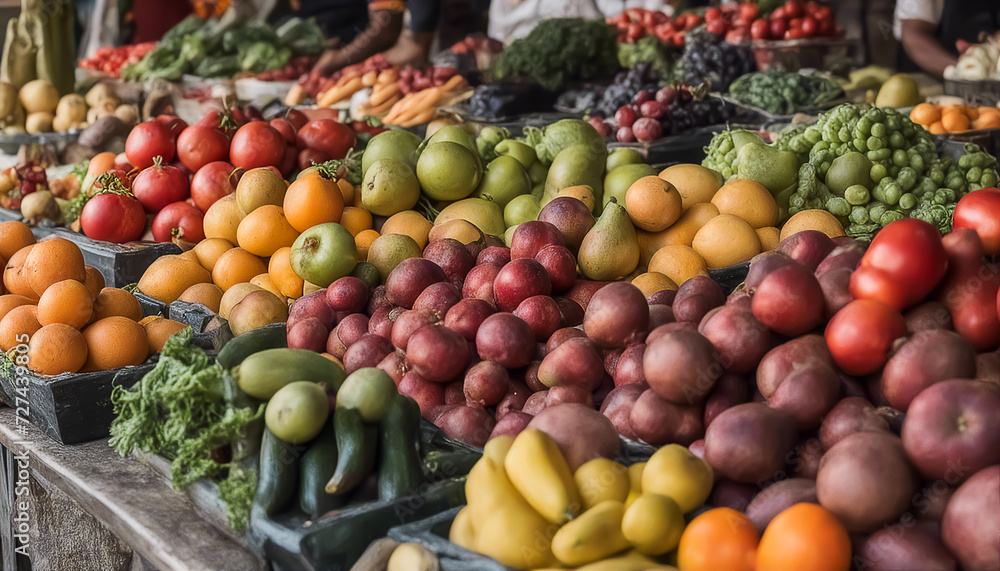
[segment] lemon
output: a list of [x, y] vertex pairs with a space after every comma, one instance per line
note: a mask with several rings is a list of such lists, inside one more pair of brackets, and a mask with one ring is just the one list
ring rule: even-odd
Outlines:
[[595, 458], [581, 465], [574, 474], [574, 479], [581, 494], [585, 510], [606, 500], [613, 500], [624, 503], [630, 490], [628, 470], [625, 466], [605, 458]]
[[650, 493], [641, 495], [627, 509], [622, 521], [622, 532], [626, 539], [641, 553], [655, 556], [670, 552], [677, 547], [685, 526], [682, 510], [676, 501], [665, 495]]
[[707, 463], [684, 447], [674, 443], [661, 448], [651, 456], [642, 472], [642, 490], [644, 494], [661, 494], [669, 497], [676, 501], [682, 512], [687, 513], [706, 501], [710, 494], [713, 484], [713, 471]]

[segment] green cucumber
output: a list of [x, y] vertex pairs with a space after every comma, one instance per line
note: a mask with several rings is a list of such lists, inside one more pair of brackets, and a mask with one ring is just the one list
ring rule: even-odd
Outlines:
[[467, 474], [482, 456], [469, 451], [463, 450], [431, 450], [424, 456], [423, 465], [425, 472], [433, 476], [450, 477]]
[[336, 470], [325, 486], [326, 493], [341, 495], [348, 493], [374, 471], [378, 436], [378, 425], [365, 424], [357, 410], [337, 407], [333, 416], [338, 454]]
[[241, 364], [244, 359], [258, 352], [270, 349], [287, 347], [287, 334], [284, 324], [277, 323], [252, 330], [227, 342], [219, 352], [217, 359], [218, 363], [225, 369], [230, 369]]
[[419, 451], [420, 425], [420, 411], [417, 402], [406, 395], [397, 395], [392, 401], [387, 412], [379, 426], [379, 452], [378, 483], [379, 499], [385, 501], [393, 501], [402, 496], [416, 493], [420, 485], [426, 482]]
[[342, 497], [329, 494], [325, 491], [325, 486], [334, 473], [337, 465], [337, 447], [336, 436], [332, 419], [330, 419], [302, 457], [299, 464], [299, 478], [298, 499], [299, 505], [304, 512], [314, 517], [321, 515], [344, 504]]
[[261, 444], [257, 487], [253, 504], [261, 508], [269, 518], [288, 506], [295, 495], [298, 478], [298, 458], [301, 453], [301, 448], [282, 441], [265, 427]]
[[275, 348], [257, 352], [247, 357], [233, 369], [233, 375], [242, 390], [252, 397], [264, 400], [270, 399], [279, 389], [292, 382], [299, 381], [309, 381], [326, 384], [328, 390], [338, 391], [345, 378], [344, 371], [333, 362], [317, 353], [304, 349]]

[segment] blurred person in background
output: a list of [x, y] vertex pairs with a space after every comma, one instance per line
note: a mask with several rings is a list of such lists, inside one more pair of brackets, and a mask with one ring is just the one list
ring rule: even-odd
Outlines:
[[1000, 2], [993, 0], [897, 0], [894, 22], [894, 34], [901, 42], [900, 61], [898, 66], [901, 71], [912, 71], [921, 70], [938, 78], [942, 77], [945, 67], [956, 63], [959, 53], [971, 43], [976, 43], [981, 32], [996, 33], [1000, 27]]

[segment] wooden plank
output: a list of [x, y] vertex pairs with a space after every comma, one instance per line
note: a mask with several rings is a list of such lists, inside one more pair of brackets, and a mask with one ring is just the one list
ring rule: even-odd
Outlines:
[[29, 452], [32, 470], [77, 502], [81, 509], [92, 516], [153, 566], [162, 571], [175, 570], [182, 571], [238, 569], [249, 571], [266, 569], [265, 563], [200, 517], [184, 493], [172, 488], [150, 468], [137, 461], [121, 458], [102, 440], [71, 446], [63, 445], [50, 439], [34, 426], [29, 426], [25, 435], [15, 431], [14, 410], [3, 408], [0, 412], [0, 444], [11, 448], [13, 442], [23, 442]]

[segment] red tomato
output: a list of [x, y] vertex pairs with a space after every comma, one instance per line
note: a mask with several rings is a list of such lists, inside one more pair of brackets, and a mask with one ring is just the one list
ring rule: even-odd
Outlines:
[[657, 26], [654, 30], [655, 34], [659, 40], [665, 43], [671, 43], [674, 32], [673, 26], [669, 23], [665, 23]]
[[295, 145], [297, 138], [297, 130], [287, 118], [275, 118], [270, 121], [269, 125], [279, 132], [284, 138], [286, 143], [290, 145]]
[[749, 42], [751, 39], [751, 32], [749, 27], [743, 26], [735, 26], [726, 33], [724, 40], [728, 43], [736, 45]]
[[675, 33], [672, 39], [673, 45], [679, 47], [684, 46], [686, 37], [686, 31], [682, 30]]
[[707, 23], [706, 26], [706, 31], [717, 36], [723, 36], [726, 32], [726, 24], [721, 20], [714, 20]]
[[834, 25], [831, 19], [823, 19], [818, 21], [817, 32], [817, 36], [822, 37], [829, 37], [834, 35], [835, 31]]
[[788, 29], [797, 28], [802, 28], [802, 18], [790, 18], [788, 21]]
[[131, 164], [138, 168], [143, 169], [153, 165], [154, 157], [161, 156], [163, 161], [169, 163], [174, 159], [175, 151], [174, 136], [166, 125], [157, 121], [147, 121], [137, 125], [130, 131], [125, 144], [125, 154]]
[[769, 20], [782, 20], [786, 18], [786, 12], [784, 7], [780, 6], [772, 11], [769, 16]]
[[757, 3], [747, 2], [742, 2], [739, 7], [739, 16], [742, 18], [751, 22], [756, 19], [759, 13], [759, 9]]
[[302, 111], [295, 109], [290, 109], [286, 115], [286, 119], [292, 124], [296, 131], [296, 132], [309, 122], [308, 118]]
[[281, 165], [285, 150], [285, 142], [280, 133], [266, 123], [259, 121], [254, 121], [244, 125], [237, 130], [233, 137], [230, 148], [230, 161], [234, 166], [246, 169], [269, 166]]
[[681, 15], [674, 18], [671, 22], [671, 24], [675, 31], [682, 31], [686, 23], [686, 18], [682, 15]]
[[953, 215], [953, 229], [968, 228], [976, 231], [983, 243], [984, 249], [987, 255], [1000, 255], [1000, 188], [984, 188], [969, 193], [959, 200]]
[[304, 169], [309, 167], [316, 163], [321, 163], [329, 159], [323, 159], [326, 155], [317, 149], [309, 148], [304, 148], [298, 152], [297, 160], [299, 169]]
[[657, 10], [653, 12], [653, 21], [654, 25], [659, 25], [668, 22], [669, 18], [666, 13], [661, 11]]
[[704, 16], [706, 23], [711, 22], [722, 19], [722, 13], [720, 9], [714, 7], [710, 7], [706, 9]]
[[948, 259], [938, 230], [930, 224], [917, 219], [905, 218], [891, 223], [876, 235], [851, 278], [849, 286], [850, 293], [857, 299], [874, 299], [901, 310], [923, 300], [941, 281], [947, 269]]
[[187, 123], [178, 117], [171, 115], [167, 115], [161, 114], [156, 117], [155, 120], [167, 126], [175, 138], [188, 126]]
[[197, 243], [205, 238], [203, 227], [204, 214], [196, 207], [185, 201], [178, 201], [165, 206], [156, 216], [152, 224], [152, 232], [154, 239], [158, 242], [170, 242], [174, 236], [181, 240]]
[[803, 38], [802, 29], [795, 27], [797, 28], [789, 28], [785, 33], [783, 39], [786, 40], [794, 40]]
[[133, 193], [147, 212], [155, 214], [168, 204], [186, 199], [189, 195], [189, 184], [187, 176], [177, 168], [169, 165], [163, 166], [155, 165], [140, 172], [133, 181], [132, 188]]
[[230, 141], [219, 129], [198, 123], [188, 127], [177, 137], [177, 154], [180, 161], [192, 172], [196, 172], [206, 164], [215, 161], [227, 160], [229, 153]]
[[701, 18], [695, 14], [688, 14], [686, 20], [684, 28], [685, 31], [689, 31], [694, 29], [701, 24]]
[[824, 5], [819, 5], [815, 11], [811, 15], [818, 20], [832, 20], [832, 10], [830, 6]]
[[655, 25], [654, 17], [652, 11], [645, 11], [642, 15], [639, 22], [645, 28], [649, 28]]
[[953, 321], [954, 330], [971, 343], [977, 352], [991, 351], [1000, 346], [1000, 322], [993, 312], [995, 300], [1000, 293], [1000, 267], [985, 262], [983, 244], [975, 230], [967, 228], [954, 229], [941, 240], [948, 256], [948, 272], [937, 292], [939, 300], [947, 307]]
[[867, 375], [879, 371], [885, 364], [895, 340], [907, 336], [906, 322], [898, 310], [874, 300], [854, 300], [841, 309], [830, 321], [825, 331], [825, 338], [834, 361], [845, 372], [851, 375]]
[[809, 37], [816, 37], [818, 30], [818, 23], [816, 19], [811, 16], [806, 16], [802, 18], [801, 29], [804, 36]]
[[237, 179], [234, 175], [235, 167], [226, 161], [216, 161], [207, 164], [198, 170], [192, 178], [190, 185], [190, 191], [192, 199], [199, 209], [205, 212], [219, 199], [235, 191]]
[[88, 200], [81, 213], [80, 220], [81, 229], [85, 235], [95, 240], [122, 243], [137, 240], [142, 235], [145, 228], [145, 215], [142, 204], [132, 196], [113, 193], [101, 193]]
[[297, 140], [298, 148], [310, 148], [321, 152], [326, 158], [322, 160], [341, 159], [356, 145], [356, 137], [354, 132], [345, 124], [329, 119], [321, 119], [309, 123], [299, 130]]
[[770, 26], [767, 20], [760, 18], [753, 22], [750, 28], [751, 37], [756, 40], [766, 40], [769, 36]]
[[769, 37], [776, 40], [783, 38], [787, 29], [787, 25], [783, 19], [771, 19], [769, 25]]
[[803, 16], [804, 12], [803, 3], [799, 0], [789, 0], [784, 4], [785, 13], [788, 18], [798, 18]]
[[628, 26], [626, 33], [626, 37], [629, 42], [633, 43], [644, 35], [643, 29], [641, 25], [636, 23], [633, 23]]

